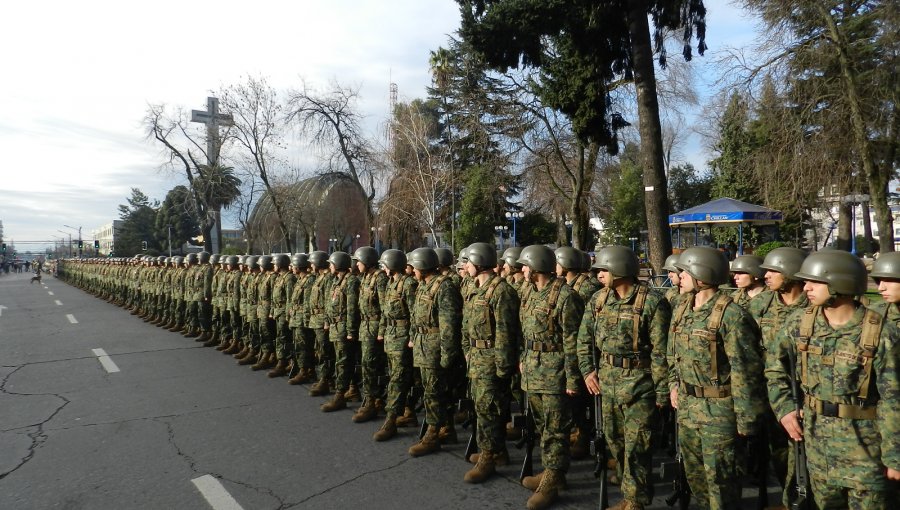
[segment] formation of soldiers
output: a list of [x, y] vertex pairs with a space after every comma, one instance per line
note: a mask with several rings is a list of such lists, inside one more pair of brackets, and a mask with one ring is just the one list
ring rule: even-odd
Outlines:
[[[309, 384], [309, 395], [329, 397], [320, 410], [334, 413], [360, 401], [351, 419], [360, 424], [385, 416], [373, 439], [388, 442], [404, 427], [417, 427], [422, 409], [425, 423], [409, 455], [426, 456], [455, 440], [460, 419], [474, 426], [464, 481], [481, 484], [509, 461], [507, 441], [532, 433], [541, 452], [542, 472], [522, 474], [521, 484], [532, 491], [526, 508], [547, 509], [564, 489], [571, 458], [584, 457], [598, 415], [606, 445], [591, 445], [611, 452], [608, 481], [620, 485], [623, 498], [612, 509], [641, 509], [652, 501], [651, 446], [662, 421], [675, 412], [678, 428], [677, 443], [688, 490], [678, 498], [693, 498], [700, 508], [736, 508], [743, 483], [756, 476], [764, 495], [768, 468], [784, 489], [783, 504], [799, 508], [887, 508], [900, 472], [900, 401], [898, 327], [900, 320], [900, 253], [883, 254], [871, 271], [883, 299], [876, 305], [864, 298], [869, 276], [858, 257], [830, 249], [810, 254], [794, 248], [776, 248], [765, 257], [741, 256], [731, 264], [720, 250], [697, 246], [667, 258], [664, 267], [673, 286], [664, 293], [639, 279], [639, 258], [627, 247], [609, 246], [591, 256], [568, 246], [553, 250], [543, 245], [509, 248], [499, 256], [492, 244], [474, 243], [455, 257], [448, 249], [419, 248], [409, 253], [361, 247], [352, 255], [345, 252], [231, 256], [213, 254], [105, 260], [66, 260], [58, 265], [58, 276], [159, 326], [202, 342], [273, 378], [286, 377], [290, 385]], [[738, 291], [719, 289], [733, 279]], [[523, 431], [514, 414], [528, 417]]]

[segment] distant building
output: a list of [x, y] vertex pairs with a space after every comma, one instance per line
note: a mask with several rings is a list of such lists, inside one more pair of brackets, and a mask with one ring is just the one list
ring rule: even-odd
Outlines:
[[243, 230], [239, 229], [226, 229], [222, 228], [222, 238], [224, 247], [222, 251], [228, 248], [234, 248], [241, 252], [245, 251], [246, 247], [246, 239]]
[[122, 228], [123, 220], [113, 220], [112, 222], [96, 229], [92, 230], [91, 239], [84, 239], [84, 247], [83, 251], [86, 253], [91, 252], [94, 248], [94, 241], [99, 241], [100, 246], [98, 255], [103, 256], [108, 256], [115, 253], [115, 245], [119, 230]]

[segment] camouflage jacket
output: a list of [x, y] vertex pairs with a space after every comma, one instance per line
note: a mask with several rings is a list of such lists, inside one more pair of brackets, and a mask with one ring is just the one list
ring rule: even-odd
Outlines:
[[[805, 405], [804, 426], [808, 449], [815, 449], [828, 461], [816, 468], [826, 470], [818, 475], [837, 485], [867, 490], [884, 490], [887, 486], [883, 466], [900, 469], [900, 380], [897, 369], [900, 364], [899, 331], [893, 320], [883, 320], [874, 352], [867, 353], [860, 344], [863, 326], [868, 319], [867, 308], [858, 303], [856, 310], [847, 323], [836, 328], [831, 326], [820, 308], [811, 306], [792, 313], [776, 335], [774, 348], [767, 359], [766, 374], [769, 384], [769, 398], [776, 416], [780, 418], [795, 410], [790, 387], [792, 376], [791, 357], [798, 362], [797, 370], [804, 395], [825, 402], [876, 407], [876, 419], [856, 419], [821, 416]], [[814, 314], [811, 334], [802, 350], [801, 322], [807, 313]], [[823, 432], [811, 435], [810, 430], [814, 427]], [[872, 313], [879, 316], [885, 311], [876, 309]], [[817, 435], [822, 437], [822, 444], [814, 442]], [[864, 401], [860, 396], [864, 389], [867, 394]], [[866, 386], [866, 366], [870, 372]]]
[[415, 305], [415, 299], [418, 281], [414, 278], [401, 273], [390, 278], [387, 282], [384, 297], [381, 308], [381, 318], [379, 324], [378, 336], [384, 338], [384, 349], [391, 352], [401, 352], [406, 348], [409, 341], [410, 329], [410, 314]]
[[[666, 357], [671, 311], [668, 301], [658, 292], [639, 282], [626, 296], [620, 298], [614, 289], [604, 289], [595, 293], [585, 308], [578, 335], [578, 353], [579, 367], [582, 374], [588, 374], [598, 368], [598, 376], [603, 393], [614, 396], [617, 403], [627, 404], [642, 398], [654, 398], [657, 403], [663, 406], [668, 400], [668, 372]], [[599, 350], [597, 361], [600, 367], [594, 365], [592, 348]], [[644, 301], [637, 316], [634, 307], [639, 305], [639, 301]], [[632, 368], [628, 363], [641, 363]]]
[[381, 317], [381, 302], [384, 298], [388, 279], [384, 272], [377, 270], [376, 271], [364, 274], [360, 277], [359, 294], [358, 303], [361, 323], [361, 333], [365, 336], [373, 338], [377, 336]]
[[309, 328], [323, 328], [327, 322], [325, 310], [326, 302], [329, 296], [330, 290], [333, 280], [333, 276], [326, 272], [320, 272], [313, 276], [314, 280], [309, 290], [307, 307], [309, 320]]
[[664, 297], [669, 303], [671, 309], [675, 309], [681, 297], [680, 291], [679, 287], [675, 286], [666, 290]]
[[414, 306], [410, 314], [410, 326], [413, 337], [413, 349], [414, 365], [423, 368], [433, 369], [440, 368], [449, 368], [461, 358], [461, 335], [462, 299], [458, 288], [449, 277], [441, 275], [429, 275], [425, 280], [419, 282]]
[[272, 312], [271, 314], [274, 319], [281, 321], [288, 321], [287, 308], [296, 280], [295, 276], [290, 271], [280, 271], [272, 274]]
[[308, 305], [309, 292], [312, 286], [315, 282], [315, 276], [308, 272], [304, 272], [299, 275], [295, 275], [295, 280], [289, 300], [288, 307], [288, 316], [289, 326], [293, 328], [300, 327], [308, 327], [309, 316]]
[[258, 292], [257, 283], [264, 275], [257, 270], [246, 273], [246, 279], [243, 281], [244, 287], [242, 287], [242, 297], [246, 296], [245, 305], [246, 305], [245, 312], [247, 320], [256, 322], [257, 316]]
[[259, 319], [269, 319], [272, 315], [272, 292], [274, 273], [268, 271], [259, 273], [256, 280], [256, 317]]
[[601, 287], [599, 281], [593, 275], [586, 273], [580, 273], [569, 285], [580, 297], [583, 303], [587, 303], [591, 298]]
[[578, 368], [577, 347], [577, 337], [584, 306], [579, 296], [566, 284], [564, 279], [554, 279], [539, 291], [535, 285], [525, 292], [520, 307], [520, 321], [524, 343], [520, 357], [522, 368], [522, 389], [530, 392], [552, 394], [563, 394], [567, 390], [577, 391], [578, 382], [582, 377]]
[[750, 314], [758, 324], [761, 331], [762, 347], [764, 354], [764, 363], [766, 353], [770, 352], [774, 346], [776, 333], [784, 326], [788, 316], [797, 310], [805, 308], [810, 304], [804, 292], [797, 299], [792, 305], [785, 305], [777, 292], [766, 290], [753, 298], [747, 308]]
[[211, 265], [207, 264], [197, 265], [196, 273], [193, 275], [194, 281], [193, 287], [195, 293], [192, 301], [209, 301], [212, 297], [212, 285], [213, 269]]
[[750, 312], [750, 304], [753, 299], [763, 293], [768, 292], [765, 288], [761, 293], [757, 293], [755, 296], [751, 296], [746, 288], [742, 288], [736, 290], [732, 292], [731, 297], [734, 302], [746, 310]]
[[467, 294], [463, 302], [462, 311], [463, 316], [462, 347], [468, 363], [468, 376], [473, 380], [509, 379], [517, 372], [519, 327], [519, 300], [516, 291], [502, 278], [493, 274], [479, 287], [477, 279], [473, 279], [473, 291]]
[[241, 281], [242, 273], [237, 270], [228, 270], [224, 273], [223, 308], [233, 312], [239, 312], [240, 307]]
[[360, 281], [358, 277], [349, 273], [341, 273], [334, 275], [330, 290], [330, 294], [326, 300], [325, 309], [330, 337], [344, 339], [351, 336], [355, 341], [359, 336], [360, 315], [359, 310], [359, 295]]
[[[738, 434], [753, 435], [757, 430], [757, 421], [765, 409], [765, 383], [763, 377], [763, 363], [759, 345], [759, 331], [757, 325], [745, 310], [732, 302], [723, 291], [717, 290], [708, 301], [698, 308], [693, 307], [695, 294], [684, 294], [673, 314], [668, 339], [669, 390], [678, 389], [679, 398], [685, 398], [686, 384], [705, 392], [715, 390], [729, 395], [712, 399], [733, 410], [733, 418], [721, 417], [735, 420]], [[717, 306], [723, 306], [720, 326], [713, 331], [709, 323]]]

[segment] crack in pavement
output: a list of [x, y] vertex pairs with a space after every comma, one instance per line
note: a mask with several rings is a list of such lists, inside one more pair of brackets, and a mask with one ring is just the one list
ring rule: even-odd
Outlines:
[[175, 449], [177, 455], [185, 460], [188, 464], [189, 469], [198, 475], [210, 475], [222, 480], [250, 489], [259, 494], [265, 495], [274, 499], [279, 503], [275, 510], [283, 510], [286, 506], [284, 499], [275, 493], [273, 490], [266, 487], [260, 487], [241, 481], [231, 479], [220, 473], [209, 471], [204, 471], [197, 468], [197, 461], [191, 456], [183, 451], [176, 442], [174, 427], [170, 421], [161, 419], [150, 419], [166, 426], [169, 444]]
[[[20, 365], [3, 365], [2, 368], [20, 368], [31, 365], [35, 365], [90, 359], [97, 359], [96, 355], [93, 354], [89, 355], [66, 358], [32, 361], [24, 363]], [[203, 349], [202, 345], [178, 347], [160, 349], [151, 349], [139, 351], [133, 351], [117, 353], [106, 353], [110, 356], [123, 356], [150, 353], [175, 351], [186, 350]]]
[[371, 474], [374, 474], [389, 471], [401, 466], [414, 458], [412, 457], [408, 457], [390, 466], [383, 468], [367, 471], [346, 480], [296, 502], [289, 503], [287, 508], [298, 506], [315, 498], [353, 482]]
[[7, 390], [6, 386], [11, 376], [27, 365], [23, 365], [16, 368], [4, 377], [0, 385], [0, 393], [9, 395], [26, 396], [53, 396], [63, 401], [47, 418], [38, 423], [23, 427], [24, 429], [35, 428], [36, 430], [27, 434], [31, 441], [27, 454], [22, 458], [16, 466], [9, 470], [0, 474], [0, 480], [2, 480], [22, 467], [26, 464], [34, 457], [36, 450], [44, 444], [49, 437], [44, 431], [44, 426], [68, 405], [71, 401], [61, 395], [53, 393], [43, 393], [33, 394], [12, 392]]

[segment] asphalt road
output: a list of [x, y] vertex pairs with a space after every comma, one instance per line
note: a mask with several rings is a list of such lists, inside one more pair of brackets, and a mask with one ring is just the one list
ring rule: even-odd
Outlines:
[[[232, 358], [144, 322], [126, 311], [45, 275], [42, 284], [30, 284], [30, 274], [0, 276], [0, 509], [169, 509], [406, 508], [410, 509], [523, 508], [530, 493], [517, 482], [522, 453], [509, 446], [513, 464], [499, 468], [500, 475], [481, 485], [466, 484], [461, 477], [470, 466], [462, 458], [468, 432], [460, 430], [460, 444], [445, 446], [441, 453], [413, 460], [406, 449], [415, 442], [414, 429], [402, 429], [397, 438], [382, 444], [370, 439], [381, 423], [354, 424], [351, 410], [327, 414], [318, 410], [325, 397], [308, 397], [306, 386], [289, 387], [284, 378], [269, 380], [264, 373], [237, 366]], [[597, 485], [590, 460], [573, 462], [568, 487], [555, 508], [597, 508]], [[662, 501], [670, 492], [670, 484], [655, 477], [657, 495], [652, 508], [667, 508]], [[752, 491], [746, 490], [745, 506], [752, 509]], [[612, 486], [609, 501], [616, 503], [620, 493]], [[537, 447], [535, 470], [541, 470]]]

